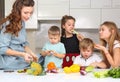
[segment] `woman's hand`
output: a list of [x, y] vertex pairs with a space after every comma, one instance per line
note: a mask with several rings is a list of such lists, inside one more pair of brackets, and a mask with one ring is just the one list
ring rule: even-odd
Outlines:
[[31, 54], [32, 60], [32, 61], [37, 62], [38, 62], [38, 58], [32, 51], [28, 46], [23, 47], [25, 48], [26, 54], [27, 52], [30, 56]]
[[32, 57], [34, 62], [38, 62], [38, 57], [34, 54], [33, 53], [29, 55], [33, 56]]
[[105, 54], [109, 53], [107, 49], [103, 46], [99, 44], [94, 44], [94, 47], [97, 49], [102, 50]]
[[30, 54], [26, 53], [24, 53], [24, 60], [29, 63], [33, 60], [33, 58]]
[[94, 46], [96, 49], [103, 50], [105, 49], [105, 47], [99, 44], [94, 44]]

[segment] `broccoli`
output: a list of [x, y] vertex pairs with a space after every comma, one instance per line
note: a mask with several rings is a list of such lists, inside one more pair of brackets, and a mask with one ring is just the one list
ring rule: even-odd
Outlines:
[[118, 68], [113, 68], [108, 71], [108, 75], [111, 77], [116, 78], [120, 78], [120, 67]]

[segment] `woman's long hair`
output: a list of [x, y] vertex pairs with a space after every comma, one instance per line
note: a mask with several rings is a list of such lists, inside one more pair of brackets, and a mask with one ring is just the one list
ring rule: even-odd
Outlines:
[[9, 21], [9, 23], [6, 27], [6, 29], [5, 33], [10, 33], [16, 36], [18, 36], [18, 32], [20, 31], [22, 27], [21, 20], [21, 11], [24, 6], [29, 6], [33, 7], [34, 5], [34, 1], [32, 0], [16, 0], [13, 5], [12, 8], [11, 13], [5, 18], [1, 21], [0, 20], [0, 25], [6, 22], [7, 21]]
[[[112, 34], [111, 35], [109, 39], [108, 46], [108, 50], [112, 57], [113, 55], [113, 51], [114, 41], [116, 40], [120, 42], [120, 35], [117, 25], [113, 22], [109, 21], [105, 21], [102, 25], [101, 23], [101, 26], [105, 25], [109, 30]], [[105, 40], [101, 39], [100, 40], [101, 44], [106, 47], [107, 46], [107, 42]], [[102, 52], [102, 54], [105, 54], [105, 53]], [[111, 32], [114, 31], [114, 33]], [[103, 55], [103, 56], [104, 56], [105, 55]]]

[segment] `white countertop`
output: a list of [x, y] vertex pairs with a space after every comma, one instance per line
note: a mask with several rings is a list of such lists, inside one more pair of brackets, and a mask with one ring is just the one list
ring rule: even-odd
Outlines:
[[50, 73], [45, 74], [47, 75], [41, 76], [37, 76], [29, 75], [25, 73], [17, 73], [16, 71], [14, 72], [9, 73], [9, 72], [6, 73], [2, 71], [4, 70], [0, 70], [0, 82], [90, 82], [88, 81], [93, 82], [93, 81], [96, 82], [120, 82], [120, 78], [116, 79], [110, 77], [106, 78], [95, 78], [93, 75], [93, 73], [88, 73], [88, 74], [84, 76], [80, 75], [80, 73], [76, 73], [66, 74], [62, 72], [56, 74]]

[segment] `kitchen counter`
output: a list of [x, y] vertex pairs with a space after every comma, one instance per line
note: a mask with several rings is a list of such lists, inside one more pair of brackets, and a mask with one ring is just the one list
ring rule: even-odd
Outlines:
[[29, 75], [25, 73], [17, 73], [17, 71], [13, 72], [3, 72], [3, 70], [0, 70], [0, 82], [90, 82], [88, 81], [93, 82], [120, 82], [120, 78], [114, 79], [116, 78], [107, 77], [109, 78], [95, 78], [93, 75], [93, 73], [88, 73], [88, 74], [84, 76], [80, 75], [80, 73], [76, 73], [66, 74], [62, 72], [60, 72], [56, 74], [50, 73], [45, 74], [47, 75], [41, 76], [37, 76]]

